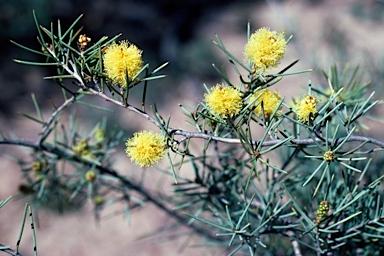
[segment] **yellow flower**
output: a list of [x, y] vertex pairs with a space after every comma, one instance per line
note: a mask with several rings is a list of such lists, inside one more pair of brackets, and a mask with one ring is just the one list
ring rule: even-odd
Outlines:
[[314, 96], [308, 95], [304, 97], [303, 97], [301, 101], [297, 104], [296, 103], [295, 109], [297, 113], [298, 120], [303, 123], [308, 123], [309, 121], [314, 119], [314, 115], [317, 113], [316, 106], [316, 105], [318, 101]]
[[104, 57], [104, 63], [105, 71], [107, 75], [114, 83], [118, 84], [122, 87], [126, 87], [127, 83], [126, 78], [126, 73], [131, 80], [141, 69], [143, 65], [142, 56], [142, 52], [135, 44], [131, 44], [127, 41], [121, 41], [119, 44], [113, 43], [105, 50]]
[[205, 97], [205, 101], [210, 110], [215, 114], [223, 118], [227, 118], [228, 116], [232, 116], [240, 112], [243, 104], [242, 102], [241, 93], [236, 89], [232, 87], [218, 84], [210, 89], [210, 93], [204, 95]]
[[[260, 91], [258, 91], [253, 94], [250, 98], [250, 101], [253, 101], [255, 98], [260, 97], [255, 101], [254, 106], [258, 104], [258, 105], [254, 110], [254, 111], [257, 115], [262, 116], [263, 114], [263, 110], [264, 108], [264, 115], [267, 121], [268, 120], [269, 120], [271, 116], [276, 109], [281, 99], [281, 97], [277, 91], [273, 92], [270, 91], [266, 89]], [[279, 116], [281, 107], [280, 108], [276, 113], [275, 116]], [[261, 102], [263, 102], [263, 108], [262, 107]]]
[[276, 67], [279, 61], [284, 57], [285, 53], [286, 46], [286, 42], [284, 38], [284, 33], [277, 34], [277, 31], [271, 31], [267, 28], [264, 27], [259, 29], [254, 33], [250, 37], [248, 42], [245, 46], [245, 55], [248, 60], [252, 61], [257, 72], [262, 73], [271, 68]]
[[161, 160], [166, 153], [166, 142], [163, 136], [159, 134], [156, 134], [150, 131], [141, 131], [134, 134], [133, 138], [128, 139], [126, 143], [126, 154], [130, 157], [133, 162], [141, 167], [150, 167], [155, 163]]

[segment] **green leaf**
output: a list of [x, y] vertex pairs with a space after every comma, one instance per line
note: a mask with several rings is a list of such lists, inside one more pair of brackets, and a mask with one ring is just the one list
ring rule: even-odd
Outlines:
[[17, 63], [28, 65], [39, 66], [60, 66], [60, 63], [49, 63], [43, 62], [45, 63], [37, 62], [25, 61], [21, 60], [15, 59], [13, 60]]
[[39, 118], [43, 123], [44, 121], [44, 120], [41, 110], [37, 101], [34, 93], [33, 92], [31, 96], [35, 107], [35, 108]]
[[49, 57], [50, 55], [41, 51], [38, 51], [33, 49], [20, 44], [12, 40], [10, 40], [11, 43], [23, 49], [36, 54], [46, 56], [44, 57]]
[[186, 215], [194, 219], [209, 225], [226, 231], [231, 232], [232, 232], [232, 228], [229, 228], [218, 224], [214, 222], [203, 219], [190, 214], [186, 212], [182, 212]]
[[64, 38], [71, 32], [74, 27], [80, 20], [83, 16], [83, 14], [79, 15], [78, 17], [70, 26], [62, 36], [62, 38]]
[[236, 62], [241, 66], [247, 71], [250, 73], [253, 71], [245, 65], [240, 61], [226, 49], [222, 42], [218, 36], [217, 34], [216, 37], [218, 42], [214, 41], [212, 42], [221, 49], [226, 55], [228, 59], [228, 60], [232, 60]]
[[11, 196], [8, 197], [8, 198], [4, 200], [0, 200], [0, 208], [1, 208], [9, 201], [11, 201], [9, 200], [13, 197]]
[[27, 114], [23, 113], [18, 113], [21, 115], [35, 122], [39, 123], [43, 125], [45, 124], [44, 121], [42, 121]]

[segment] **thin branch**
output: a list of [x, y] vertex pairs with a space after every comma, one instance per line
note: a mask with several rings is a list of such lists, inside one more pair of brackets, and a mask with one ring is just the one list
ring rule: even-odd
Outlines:
[[295, 235], [296, 234], [292, 231], [290, 229], [287, 233], [288, 237], [289, 236], [291, 240], [291, 244], [293, 248], [294, 254], [296, 256], [302, 256], [301, 249], [300, 251], [300, 246], [297, 240], [294, 239]]
[[[159, 127], [160, 129], [161, 125], [162, 124], [158, 124], [156, 120], [145, 112], [140, 109], [139, 109], [128, 104], [129, 105], [126, 105], [123, 103], [117, 100], [111, 98], [102, 92], [89, 88], [88, 91], [93, 95], [98, 96], [106, 100], [107, 101], [119, 106], [125, 108], [142, 116], [152, 123]], [[170, 131], [172, 130], [171, 128]]]
[[[229, 144], [241, 144], [241, 140], [233, 138], [225, 138], [204, 133], [200, 132], [190, 132], [182, 130], [169, 127], [167, 131], [176, 135], [183, 136], [184, 137], [176, 142], [180, 143], [191, 138], [198, 138], [208, 140], [212, 140]], [[130, 105], [126, 106], [122, 103], [109, 97], [103, 93], [90, 88], [89, 90], [92, 94], [100, 97], [108, 101], [121, 107], [126, 108], [142, 116], [158, 127], [163, 128], [155, 119], [142, 110], [137, 108]], [[370, 143], [384, 148], [384, 142], [371, 137], [361, 136], [353, 136], [353, 135], [348, 138], [347, 142], [356, 141], [360, 141]], [[294, 139], [289, 142], [295, 145], [310, 145], [316, 142], [323, 142], [323, 139], [318, 138], [314, 140], [310, 138], [311, 139]], [[282, 142], [277, 139], [275, 140], [265, 141], [262, 145], [262, 147], [272, 146]], [[342, 141], [346, 139], [346, 137], [342, 137], [337, 140]], [[257, 145], [258, 141], [252, 141], [252, 145]], [[329, 138], [328, 140], [331, 144], [332, 140], [333, 139]]]
[[[221, 240], [220, 238], [211, 233], [207, 230], [194, 225], [189, 225], [188, 223], [189, 219], [180, 213], [176, 212], [169, 208], [163, 203], [151, 195], [149, 191], [141, 186], [134, 183], [130, 180], [121, 175], [115, 170], [111, 168], [100, 165], [95, 166], [101, 173], [109, 175], [118, 179], [127, 187], [134, 190], [147, 200], [152, 203], [165, 212], [170, 216], [178, 221], [183, 225], [191, 229], [198, 234], [206, 237], [213, 240]], [[61, 149], [44, 143], [39, 145], [35, 142], [29, 141], [25, 141], [8, 139], [0, 140], [0, 145], [4, 144], [22, 146], [28, 147], [34, 149], [42, 150], [51, 153], [56, 154], [58, 157], [63, 158], [80, 163], [85, 164], [90, 164], [86, 160], [80, 159], [73, 154], [70, 150]]]
[[68, 99], [59, 107], [52, 113], [50, 117], [47, 121], [43, 126], [42, 130], [37, 140], [37, 144], [41, 144], [48, 136], [50, 133], [51, 124], [53, 123], [56, 118], [64, 109], [68, 107], [76, 101], [76, 96], [74, 95]]
[[[158, 123], [155, 118], [152, 117], [142, 110], [132, 106], [113, 99], [108, 96], [102, 92], [87, 87], [84, 83], [83, 79], [78, 73], [73, 63], [71, 63], [74, 70], [71, 70], [66, 63], [60, 62], [64, 69], [77, 80], [80, 84], [80, 88], [85, 88], [93, 95], [99, 96], [107, 101], [124, 108], [126, 108], [142, 116], [160, 128], [164, 128], [162, 124]], [[230, 144], [241, 144], [241, 141], [239, 139], [229, 138], [224, 138], [203, 133], [199, 132], [189, 132], [177, 129], [168, 128], [168, 133], [174, 133], [174, 135], [180, 135], [185, 137], [177, 142], [180, 143], [190, 138], [199, 138], [209, 140], [213, 140]], [[347, 141], [361, 141], [371, 143], [384, 148], [384, 142], [378, 140], [370, 137], [360, 136], [350, 136]], [[291, 140], [292, 144], [299, 145], [308, 145], [316, 142], [312, 139], [295, 139]], [[272, 146], [277, 144], [281, 142], [281, 140], [270, 140], [272, 141], [267, 141], [262, 144], [263, 147], [268, 146]], [[58, 61], [54, 52], [48, 49], [52, 56]], [[315, 139], [317, 143], [323, 141], [320, 139]], [[253, 145], [257, 145], [257, 141], [252, 141]], [[338, 139], [342, 140], [346, 138], [345, 137]], [[330, 143], [333, 140], [329, 139]]]
[[[204, 133], [200, 132], [190, 132], [178, 129], [168, 128], [168, 133], [172, 133], [175, 135], [179, 135], [184, 137], [176, 142], [180, 143], [191, 138], [198, 138], [208, 140], [212, 140], [229, 144], [241, 144], [241, 140], [233, 138], [225, 138]], [[126, 108], [142, 116], [160, 128], [162, 125], [158, 123], [155, 119], [142, 110], [137, 108], [130, 105], [126, 106], [122, 103], [116, 100], [112, 99], [103, 93], [90, 88], [89, 90], [92, 94], [100, 97], [108, 101], [121, 107]], [[384, 142], [371, 137], [361, 136], [355, 136], [353, 135], [348, 138], [347, 142], [356, 141], [360, 141], [370, 143], [384, 148]], [[318, 138], [314, 140], [310, 138], [311, 139], [294, 139], [289, 142], [295, 145], [310, 145], [316, 142], [322, 142], [324, 141]], [[275, 140], [265, 141], [262, 145], [262, 147], [272, 146], [282, 142], [277, 139]], [[253, 140], [252, 143], [253, 145], [257, 145], [258, 141]], [[346, 137], [342, 137], [337, 140], [342, 141], [346, 139]], [[327, 141], [332, 142], [331, 137]]]
[[[195, 138], [200, 139], [211, 140], [225, 143], [230, 144], [241, 144], [240, 139], [230, 138], [225, 138], [208, 134], [196, 132], [190, 132], [182, 130], [175, 130], [169, 127], [169, 131], [176, 135], [184, 136], [185, 139]], [[351, 135], [347, 140], [347, 142], [351, 142], [356, 141], [365, 142], [379, 146], [384, 149], [384, 142], [371, 137], [365, 136], [355, 136]], [[0, 140], [0, 144], [4, 144], [24, 146], [29, 147], [38, 148], [39, 144], [29, 141], [10, 139], [4, 139]], [[311, 145], [317, 142], [323, 141], [319, 139], [293, 139], [289, 145]], [[282, 140], [273, 140], [269, 141], [265, 141], [260, 145], [263, 147], [272, 146], [278, 144], [282, 142]], [[143, 115], [149, 120], [154, 120], [153, 122], [156, 124], [156, 122], [152, 117], [145, 113]], [[256, 145], [260, 142], [259, 141], [252, 141], [252, 145]], [[337, 140], [345, 140], [347, 137], [342, 137]], [[137, 112], [142, 112], [141, 110], [131, 107], [137, 110]], [[333, 141], [330, 137], [329, 142]]]
[[[188, 225], [188, 219], [181, 214], [172, 210], [153, 196], [144, 188], [134, 183], [118, 173], [118, 172], [111, 168], [100, 165], [95, 167], [102, 173], [107, 174], [120, 180], [127, 187], [137, 192], [147, 200], [152, 203], [182, 224], [192, 229], [197, 233], [206, 237], [217, 240], [219, 238], [211, 234], [204, 229], [197, 226]], [[86, 160], [77, 158], [70, 150], [58, 148], [48, 144], [42, 143], [39, 139], [37, 142], [3, 138], [5, 139], [0, 140], [0, 145], [4, 144], [29, 147], [29, 148], [41, 150], [55, 154], [60, 157], [73, 161], [85, 164], [89, 164]], [[235, 143], [240, 144], [240, 140], [236, 139], [224, 138], [202, 133], [187, 132], [182, 130], [173, 130], [174, 134], [183, 136], [187, 138], [198, 138], [218, 141], [226, 143]], [[370, 137], [358, 136], [350, 136], [346, 141], [366, 141], [384, 148], [384, 142], [378, 140]], [[294, 145], [307, 145], [315, 143], [313, 139], [294, 139], [290, 141]], [[265, 141], [261, 146], [271, 146], [281, 142], [281, 140], [273, 140], [269, 141]], [[132, 107], [134, 111], [141, 114], [149, 120], [154, 119], [140, 110]], [[293, 240], [292, 242], [292, 246], [296, 246]], [[346, 138], [340, 138], [341, 141]], [[252, 142], [256, 144], [257, 140]], [[152, 122], [156, 124], [156, 120]], [[321, 139], [315, 139], [319, 141]]]

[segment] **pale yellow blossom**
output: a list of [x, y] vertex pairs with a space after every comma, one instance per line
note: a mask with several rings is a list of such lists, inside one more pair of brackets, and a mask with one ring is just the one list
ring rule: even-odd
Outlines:
[[127, 83], [127, 75], [129, 79], [133, 79], [142, 68], [143, 64], [142, 57], [142, 52], [136, 45], [132, 44], [127, 41], [122, 41], [118, 44], [113, 42], [110, 46], [108, 46], [104, 53], [104, 66], [106, 74], [112, 81], [122, 87], [126, 87]]
[[243, 105], [241, 94], [238, 90], [232, 87], [223, 85], [222, 84], [218, 84], [211, 88], [209, 93], [205, 94], [205, 101], [209, 109], [215, 114], [219, 116], [224, 119], [239, 113]]
[[[255, 92], [250, 98], [250, 101], [252, 101], [258, 97], [260, 97], [255, 101], [254, 106], [257, 105], [257, 106], [254, 110], [257, 115], [262, 116], [263, 114], [263, 109], [264, 111], [264, 115], [266, 120], [269, 120], [271, 116], [278, 106], [281, 99], [281, 97], [277, 91], [273, 92], [270, 91], [266, 89]], [[280, 109], [276, 112], [275, 116], [279, 116], [280, 114]], [[263, 103], [263, 107], [261, 103], [261, 101]]]
[[133, 162], [141, 167], [149, 167], [158, 162], [163, 158], [166, 153], [166, 143], [165, 139], [162, 135], [154, 133], [150, 131], [142, 131], [140, 132], [136, 132], [133, 137], [127, 140], [126, 145], [126, 154], [130, 157], [132, 162]]
[[296, 104], [295, 108], [297, 115], [298, 120], [303, 123], [308, 123], [309, 121], [314, 119], [314, 116], [317, 112], [316, 106], [318, 101], [315, 96], [310, 95], [308, 95], [304, 97]]
[[245, 46], [245, 57], [253, 63], [254, 67], [258, 73], [262, 73], [271, 68], [276, 67], [280, 60], [284, 57], [286, 48], [286, 43], [283, 32], [279, 34], [275, 31], [270, 31], [270, 29], [265, 27], [259, 29], [254, 33], [250, 37], [248, 42]]

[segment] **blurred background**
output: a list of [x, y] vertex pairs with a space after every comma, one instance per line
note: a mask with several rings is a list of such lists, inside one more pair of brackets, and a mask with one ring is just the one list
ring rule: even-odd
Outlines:
[[[21, 117], [18, 112], [33, 114], [32, 110], [31, 92], [35, 93], [39, 102], [49, 116], [51, 109], [49, 99], [60, 102], [61, 91], [53, 82], [44, 80], [44, 76], [52, 75], [54, 71], [47, 68], [26, 66], [15, 63], [13, 59], [42, 61], [39, 56], [33, 55], [11, 44], [10, 39], [34, 49], [40, 49], [36, 37], [37, 33], [32, 14], [34, 9], [40, 23], [46, 27], [60, 19], [63, 28], [67, 27], [81, 14], [85, 14], [78, 26], [84, 26], [83, 32], [95, 41], [105, 35], [111, 37], [122, 32], [121, 39], [128, 40], [143, 50], [144, 61], [149, 63], [154, 68], [169, 60], [170, 64], [164, 71], [168, 77], [150, 85], [148, 103], [156, 102], [164, 116], [173, 115], [173, 127], [183, 126], [183, 118], [176, 104], [180, 103], [191, 108], [203, 98], [204, 91], [203, 82], [210, 86], [223, 82], [212, 67], [212, 63], [226, 66], [233, 81], [237, 79], [219, 49], [212, 44], [216, 33], [229, 50], [239, 59], [243, 59], [243, 49], [246, 42], [246, 27], [249, 20], [253, 31], [263, 26], [294, 36], [287, 48], [287, 54], [279, 67], [282, 68], [300, 58], [300, 62], [291, 70], [314, 68], [313, 72], [285, 78], [277, 85], [282, 95], [289, 100], [301, 90], [305, 92], [309, 79], [313, 86], [328, 86], [321, 70], [327, 71], [335, 63], [341, 71], [348, 62], [352, 68], [358, 65], [365, 73], [365, 80], [372, 80], [371, 91], [376, 90], [376, 99], [381, 99], [384, 76], [384, 0], [287, 0], [283, 1], [263, 0], [149, 0], [145, 1], [123, 0], [55, 0], [0, 0], [0, 129], [7, 137], [14, 133], [23, 138], [36, 139], [39, 127]], [[181, 236], [175, 240], [167, 240], [156, 238], [138, 240], [169, 221], [168, 217], [152, 206], [139, 210], [140, 214], [133, 213], [130, 224], [126, 224], [121, 216], [97, 224], [92, 218], [92, 206], [85, 207], [59, 216], [57, 212], [46, 209], [39, 212], [39, 226], [37, 232], [38, 248], [43, 255], [222, 255], [218, 248], [189, 247], [194, 244], [200, 244], [199, 240]], [[4, 199], [10, 195], [17, 196], [21, 177], [18, 165], [6, 155], [23, 153], [14, 147], [0, 146], [0, 198]], [[22, 212], [26, 199], [22, 197], [7, 204], [0, 212], [0, 243], [11, 245], [16, 243]], [[86, 124], [98, 121], [93, 118], [105, 115], [129, 133], [147, 125], [144, 121], [96, 98], [90, 101], [115, 110], [112, 114], [81, 108], [76, 110]], [[22, 242], [22, 255], [32, 255], [31, 242], [27, 232]], [[379, 138], [384, 138], [380, 129], [373, 129], [369, 134]], [[122, 156], [117, 162], [123, 164], [128, 160]], [[191, 242], [186, 249], [183, 245], [186, 240]], [[380, 113], [380, 108], [376, 108], [376, 113]]]

